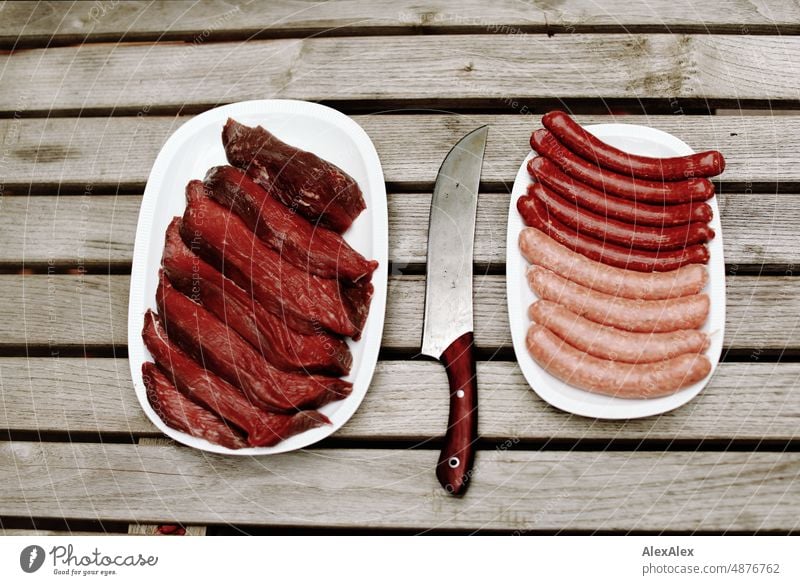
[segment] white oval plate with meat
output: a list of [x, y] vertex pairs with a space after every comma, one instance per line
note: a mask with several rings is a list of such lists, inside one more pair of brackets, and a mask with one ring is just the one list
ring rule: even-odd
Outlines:
[[[281, 453], [306, 447], [332, 434], [346, 423], [355, 412], [367, 392], [376, 365], [383, 329], [387, 289], [388, 237], [387, 199], [381, 164], [373, 144], [362, 128], [352, 119], [333, 109], [314, 103], [291, 100], [256, 100], [227, 105], [204, 112], [185, 123], [172, 134], [158, 154], [147, 183], [138, 220], [133, 260], [128, 317], [128, 344], [131, 373], [137, 397], [149, 419], [164, 433], [180, 443], [210, 452], [243, 455], [260, 455]], [[362, 190], [367, 206], [344, 235], [345, 240], [365, 257], [379, 261], [379, 267], [373, 274], [374, 294], [360, 341], [347, 340], [353, 356], [352, 371], [343, 379], [354, 383], [351, 396], [318, 409], [333, 423], [291, 437], [274, 446], [233, 450], [196, 438], [167, 426], [156, 414], [148, 401], [141, 373], [142, 362], [153, 361], [143, 342], [141, 334], [144, 314], [149, 307], [155, 310], [155, 294], [164, 243], [165, 230], [173, 216], [182, 215], [185, 205], [184, 189], [190, 179], [202, 179], [209, 168], [217, 165], [228, 164], [221, 140], [222, 128], [229, 116], [249, 126], [261, 125], [289, 144], [311, 152], [340, 167], [354, 178]]]
[[[538, 298], [528, 287], [526, 276], [528, 264], [518, 248], [518, 235], [525, 226], [516, 208], [517, 199], [525, 194], [532, 181], [527, 170], [527, 162], [536, 155], [531, 151], [520, 167], [513, 187], [509, 211], [507, 245], [507, 289], [509, 318], [513, 343], [518, 362], [525, 378], [536, 393], [548, 403], [560, 409], [577, 415], [605, 419], [632, 419], [660, 414], [682, 406], [696, 396], [706, 385], [718, 365], [723, 343], [726, 305], [725, 296], [725, 269], [720, 218], [716, 196], [708, 201], [715, 215], [709, 224], [717, 236], [708, 244], [710, 256], [708, 266], [709, 280], [704, 290], [710, 297], [709, 316], [702, 330], [710, 335], [710, 345], [706, 353], [712, 365], [711, 371], [706, 378], [669, 396], [649, 399], [626, 399], [600, 395], [576, 388], [549, 374], [534, 361], [527, 350], [526, 335], [531, 322], [528, 316], [528, 307]], [[666, 157], [687, 155], [694, 152], [687, 144], [666, 132], [638, 125], [615, 124], [585, 126], [585, 129], [613, 146], [632, 153], [654, 157]]]

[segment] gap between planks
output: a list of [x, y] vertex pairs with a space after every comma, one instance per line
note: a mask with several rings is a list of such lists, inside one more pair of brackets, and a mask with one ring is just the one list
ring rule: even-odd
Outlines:
[[496, 0], [489, 5], [480, 0], [465, 0], [457, 3], [427, 2], [424, 7], [412, 0], [376, 0], [369, 3], [353, 2], [320, 3], [304, 9], [289, 0], [271, 0], [268, 4], [212, 0], [201, 3], [173, 2], [155, 4], [150, 2], [100, 3], [6, 3], [0, 11], [0, 47], [5, 49], [103, 42], [183, 41], [206, 42], [297, 37], [432, 34], [533, 34], [592, 33], [799, 34], [800, 30], [795, 14], [789, 6], [765, 1], [725, 0], [721, 2], [698, 4], [690, 0], [679, 0], [653, 7], [636, 3], [606, 2], [601, 6], [590, 0], [569, 0], [535, 9], [516, 0]]

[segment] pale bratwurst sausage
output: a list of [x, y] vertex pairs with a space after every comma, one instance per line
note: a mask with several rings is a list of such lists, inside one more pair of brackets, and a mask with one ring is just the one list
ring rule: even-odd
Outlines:
[[527, 337], [528, 350], [536, 362], [552, 375], [575, 387], [601, 394], [622, 398], [636, 399], [653, 398], [669, 395], [706, 377], [712, 368], [710, 362], [704, 354], [685, 354], [664, 361], [642, 364], [633, 364], [601, 359], [590, 355], [571, 346], [543, 326], [533, 324], [529, 330]]
[[709, 310], [709, 297], [705, 294], [700, 294], [663, 300], [636, 300], [617, 297], [595, 291], [567, 280], [548, 270], [537, 266], [531, 266], [528, 270], [528, 281], [531, 288], [539, 298], [560, 303], [572, 311], [598, 323], [629, 331], [648, 332], [663, 332], [699, 328], [706, 320]]
[[569, 344], [587, 353], [603, 359], [632, 363], [646, 363], [662, 361], [687, 353], [700, 353], [705, 351], [709, 344], [708, 336], [699, 330], [683, 330], [659, 333], [642, 333], [625, 331], [593, 322], [551, 301], [541, 300], [531, 305], [529, 315], [534, 322], [544, 326]]
[[707, 271], [703, 265], [696, 264], [688, 265], [669, 272], [646, 273], [622, 269], [595, 261], [566, 247], [536, 228], [531, 227], [522, 230], [519, 239], [520, 250], [528, 262], [548, 269], [565, 278], [594, 290], [617, 296], [635, 299], [655, 300], [685, 296], [700, 293], [707, 281]]

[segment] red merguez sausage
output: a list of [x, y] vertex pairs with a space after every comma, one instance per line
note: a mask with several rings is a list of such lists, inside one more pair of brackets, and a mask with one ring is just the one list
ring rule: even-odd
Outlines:
[[714, 237], [714, 231], [705, 223], [695, 222], [681, 226], [659, 228], [649, 226], [633, 225], [604, 217], [593, 213], [568, 202], [540, 183], [534, 183], [528, 190], [529, 195], [535, 197], [544, 204], [550, 214], [579, 233], [590, 235], [602, 241], [614, 242], [626, 248], [636, 248], [646, 250], [672, 250], [695, 244], [705, 243]]
[[[254, 405], [236, 388], [201, 366], [169, 339], [160, 318], [149, 310], [145, 316], [145, 323], [142, 334], [145, 344], [158, 365], [166, 372], [169, 379], [183, 394], [200, 403], [245, 432], [250, 446], [271, 446], [284, 439], [309, 429], [330, 423], [327, 417], [316, 411], [304, 411], [291, 415], [267, 412]], [[192, 434], [192, 430], [180, 429]]]
[[239, 434], [226, 423], [213, 413], [181, 394], [159, 368], [152, 362], [142, 363], [142, 374], [148, 399], [155, 412], [168, 426], [194, 436], [230, 449], [240, 449], [248, 445]]
[[186, 187], [187, 205], [181, 225], [181, 235], [188, 246], [243, 288], [254, 295], [264, 308], [274, 313], [296, 331], [311, 335], [322, 329], [357, 339], [365, 321], [373, 288], [371, 283], [364, 282], [352, 287], [345, 287], [338, 280], [321, 278], [310, 274], [283, 260], [278, 253], [264, 245], [239, 217], [206, 196], [203, 183], [192, 180]]
[[604, 216], [637, 225], [645, 225], [663, 227], [682, 225], [691, 222], [709, 222], [713, 217], [713, 211], [706, 202], [693, 202], [665, 206], [640, 203], [601, 192], [588, 185], [573, 179], [564, 173], [547, 158], [539, 156], [532, 159], [528, 164], [528, 171], [533, 177], [566, 199], [584, 208]]
[[181, 239], [179, 231], [180, 218], [174, 218], [167, 230], [162, 264], [172, 284], [179, 290], [194, 300], [199, 301], [222, 321], [232, 328], [261, 352], [265, 359], [280, 369], [343, 375], [348, 374], [353, 361], [345, 340], [321, 330], [311, 335], [305, 335], [292, 330], [278, 317], [264, 308], [241, 288], [192, 252]]
[[169, 336], [185, 349], [189, 354], [228, 382], [241, 389], [253, 403], [274, 412], [291, 412], [299, 409], [316, 408], [334, 400], [342, 399], [352, 392], [352, 384], [339, 379], [320, 376], [309, 376], [278, 370], [262, 358], [252, 346], [201, 306], [173, 288], [162, 272], [157, 292], [157, 305]]
[[643, 272], [663, 272], [673, 270], [688, 264], [705, 264], [709, 258], [708, 249], [702, 245], [694, 245], [681, 250], [656, 252], [631, 249], [604, 242], [582, 234], [562, 223], [549, 214], [543, 204], [534, 197], [524, 196], [518, 199], [517, 207], [526, 225], [539, 229], [563, 245], [589, 258], [608, 265]]
[[312, 221], [320, 223], [340, 233], [344, 232], [366, 207], [362, 193], [356, 181], [343, 170], [312, 153], [301, 150], [285, 143], [260, 126], [251, 128], [229, 118], [222, 132], [222, 140], [229, 163], [244, 169], [258, 183], [280, 198], [282, 203]]
[[305, 218], [287, 208], [240, 170], [230, 166], [218, 166], [209, 170], [204, 181], [209, 195], [222, 205], [233, 211], [270, 247], [277, 252], [287, 261], [304, 270], [325, 278], [336, 278], [354, 283], [365, 277], [368, 281], [378, 264], [375, 260], [368, 261], [351, 247], [338, 233], [322, 227], [313, 225]]
[[673, 204], [708, 200], [714, 195], [714, 188], [711, 182], [704, 178], [692, 179], [676, 182], [660, 182], [634, 178], [601, 168], [575, 154], [557, 140], [555, 136], [545, 129], [539, 129], [531, 135], [531, 145], [535, 151], [551, 160], [568, 175], [605, 192], [613, 193], [632, 200], [664, 204]]
[[628, 176], [659, 181], [666, 180], [681, 180], [693, 177], [710, 177], [723, 173], [726, 164], [721, 153], [717, 151], [707, 151], [679, 157], [655, 158], [627, 153], [604, 142], [586, 130], [563, 111], [552, 111], [543, 116], [542, 123], [556, 138], [574, 152], [591, 162], [595, 162], [603, 167]]

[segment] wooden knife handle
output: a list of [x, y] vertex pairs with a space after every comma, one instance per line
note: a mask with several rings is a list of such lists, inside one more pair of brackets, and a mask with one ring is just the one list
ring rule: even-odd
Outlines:
[[474, 340], [472, 332], [468, 332], [458, 338], [445, 350], [440, 358], [446, 369], [449, 382], [450, 398], [448, 427], [444, 443], [437, 466], [437, 477], [444, 488], [453, 495], [459, 495], [465, 492], [472, 474], [476, 442], [478, 434], [478, 410], [476, 364], [474, 353]]

